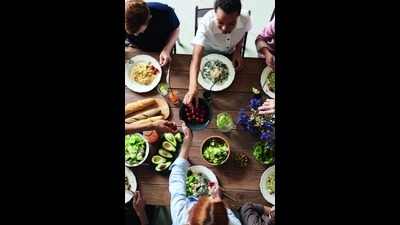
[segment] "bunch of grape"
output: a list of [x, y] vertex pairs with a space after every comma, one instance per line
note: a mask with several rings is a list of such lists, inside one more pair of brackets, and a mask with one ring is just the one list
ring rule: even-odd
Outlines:
[[206, 108], [204, 104], [199, 103], [198, 107], [193, 107], [193, 109], [191, 109], [187, 106], [185, 106], [184, 111], [184, 115], [185, 121], [189, 122], [193, 124], [202, 124], [206, 122]]

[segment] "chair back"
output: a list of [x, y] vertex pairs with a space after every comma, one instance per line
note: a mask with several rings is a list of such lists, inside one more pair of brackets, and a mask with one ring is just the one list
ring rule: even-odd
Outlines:
[[271, 16], [270, 21], [272, 21], [273, 17], [274, 19], [275, 11], [275, 7]]
[[[198, 27], [198, 24], [201, 18], [209, 11], [215, 9], [213, 8], [198, 8], [198, 7], [196, 4], [195, 11], [195, 29], [194, 33], [196, 37], [196, 35]], [[241, 56], [244, 57], [246, 47], [247, 37], [248, 32], [245, 32], [244, 38], [241, 49]], [[251, 14], [251, 10], [246, 10], [242, 9], [241, 12], [242, 15], [246, 15], [250, 16]]]
[[213, 10], [213, 8], [201, 8], [200, 10], [196, 4], [195, 11], [195, 32], [194, 30], [195, 37], [197, 32], [198, 27], [198, 23], [200, 20], [208, 11]]

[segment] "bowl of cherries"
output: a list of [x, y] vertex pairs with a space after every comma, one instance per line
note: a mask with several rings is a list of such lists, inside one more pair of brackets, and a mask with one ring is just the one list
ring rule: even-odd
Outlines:
[[[212, 119], [213, 115], [213, 113], [212, 109], [210, 105], [205, 99], [201, 98], [199, 98], [199, 103], [198, 107], [194, 107], [193, 109], [190, 108], [184, 104], [181, 104], [179, 112], [179, 116], [180, 120], [184, 120], [187, 126], [193, 131], [197, 131], [205, 129], [210, 123]], [[195, 101], [193, 98], [192, 102], [193, 106], [195, 105]]]

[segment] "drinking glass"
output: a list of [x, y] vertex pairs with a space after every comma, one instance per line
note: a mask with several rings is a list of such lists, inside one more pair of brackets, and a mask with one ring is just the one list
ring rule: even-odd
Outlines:
[[169, 89], [168, 96], [170, 100], [173, 104], [178, 105], [180, 100], [179, 99], [178, 94], [179, 92], [175, 90]]
[[217, 115], [217, 117], [216, 124], [218, 128], [221, 132], [227, 132], [233, 129], [236, 129], [236, 124], [234, 123], [232, 118], [230, 114], [225, 112], [223, 112]]

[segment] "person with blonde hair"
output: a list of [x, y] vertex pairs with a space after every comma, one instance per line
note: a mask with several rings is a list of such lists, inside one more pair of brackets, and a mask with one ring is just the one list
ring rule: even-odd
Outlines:
[[180, 22], [173, 8], [172, 8], [166, 4], [155, 2], [146, 2], [142, 0], [127, 0], [125, 3], [125, 39], [130, 45], [143, 51], [152, 52], [160, 52], [159, 59], [160, 66], [167, 65], [171, 59], [170, 54], [178, 38], [180, 31]]
[[240, 221], [231, 210], [227, 206], [221, 198], [221, 191], [220, 187], [216, 181], [212, 181], [216, 184], [212, 188], [208, 185], [208, 189], [210, 193], [210, 197], [202, 196], [198, 198], [192, 197], [186, 197], [186, 178], [189, 166], [188, 157], [193, 137], [193, 132], [188, 128], [183, 120], [181, 120], [182, 127], [185, 137], [179, 155], [170, 167], [171, 173], [169, 177], [169, 190], [171, 195], [170, 208], [173, 225], [181, 225], [185, 224], [196, 225], [241, 225]]

